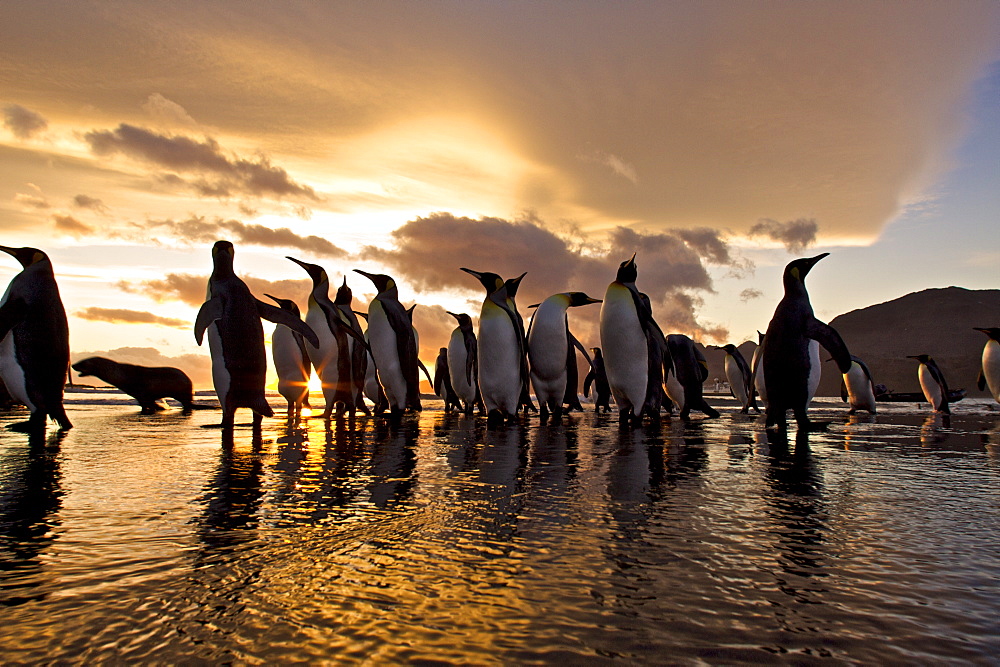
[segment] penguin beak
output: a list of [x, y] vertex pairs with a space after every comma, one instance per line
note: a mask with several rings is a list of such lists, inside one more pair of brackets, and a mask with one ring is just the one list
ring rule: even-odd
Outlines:
[[629, 267], [635, 265], [635, 260], [637, 253], [633, 253], [632, 257], [626, 262], [624, 266]]
[[15, 256], [15, 249], [10, 247], [4, 246], [0, 246], [0, 250], [12, 256]]
[[315, 280], [318, 276], [315, 265], [308, 264], [293, 257], [287, 256], [285, 257], [297, 264], [305, 270], [309, 275], [309, 276]]
[[472, 270], [464, 267], [460, 267], [460, 270], [469, 274], [473, 276], [478, 279], [481, 279], [482, 273], [477, 271]]
[[266, 293], [263, 295], [265, 296], [281, 306], [283, 300]]
[[355, 269], [353, 271], [367, 278], [373, 282], [374, 283], [375, 282], [374, 277], [374, 275], [361, 270]]

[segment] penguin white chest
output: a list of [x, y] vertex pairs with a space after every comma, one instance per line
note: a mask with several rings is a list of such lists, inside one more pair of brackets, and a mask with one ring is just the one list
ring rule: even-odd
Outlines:
[[449, 341], [448, 352], [450, 375], [453, 388], [460, 399], [467, 403], [472, 403], [475, 398], [475, 386], [476, 378], [472, 376], [471, 383], [467, 374], [468, 358], [464, 335], [461, 329], [455, 329]]
[[764, 376], [763, 367], [761, 363], [762, 350], [762, 346], [758, 345], [753, 354], [751, 364], [751, 369], [754, 376], [754, 386], [762, 404], [767, 407], [767, 399], [766, 386], [764, 380]]
[[[0, 376], [12, 397], [23, 403], [33, 412], [37, 409], [28, 397], [25, 374], [17, 360], [13, 329], [0, 342]], [[10, 285], [0, 301], [1, 306], [9, 299]]]
[[311, 302], [306, 315], [305, 321], [316, 334], [319, 341], [319, 348], [314, 348], [310, 345], [305, 346], [310, 359], [316, 369], [317, 375], [323, 382], [325, 391], [328, 384], [332, 386], [336, 385], [337, 379], [337, 362], [338, 348], [336, 338], [332, 332], [325, 313], [319, 305]]
[[644, 403], [648, 379], [648, 359], [647, 342], [630, 289], [616, 282], [609, 285], [601, 308], [600, 323], [600, 334], [609, 384], [619, 405], [639, 410]]
[[520, 349], [518, 342], [519, 335], [506, 311], [487, 301], [484, 305], [481, 313], [479, 332], [479, 383], [482, 396], [488, 410], [498, 409], [511, 413], [516, 412], [521, 389], [521, 368]]
[[207, 327], [207, 335], [212, 363], [212, 370], [213, 382], [220, 405], [225, 406], [231, 383], [231, 375], [225, 363], [222, 340], [217, 324], [213, 322]]
[[1000, 343], [993, 339], [989, 340], [984, 348], [982, 360], [982, 370], [990, 392], [996, 401], [1000, 402]]
[[566, 310], [546, 300], [538, 307], [532, 322], [528, 339], [529, 358], [532, 374], [542, 380], [554, 380], [565, 378], [568, 349], [568, 336], [566, 324]]
[[856, 362], [852, 362], [851, 368], [847, 374], [844, 374], [844, 380], [848, 393], [848, 402], [852, 409], [864, 409], [874, 414], [876, 407], [874, 393], [872, 389], [871, 383], [861, 366]]
[[732, 355], [727, 354], [725, 361], [725, 370], [726, 376], [733, 394], [743, 407], [747, 404], [749, 399], [746, 388], [746, 381], [738, 364]]
[[820, 354], [820, 346], [818, 341], [810, 339], [808, 344], [809, 362], [807, 407], [815, 395], [821, 379], [822, 364]]
[[397, 344], [397, 336], [380, 302], [376, 299], [372, 301], [369, 310], [369, 321], [368, 336], [380, 383], [392, 408], [401, 409], [405, 406], [406, 392], [406, 383], [402, 371]]

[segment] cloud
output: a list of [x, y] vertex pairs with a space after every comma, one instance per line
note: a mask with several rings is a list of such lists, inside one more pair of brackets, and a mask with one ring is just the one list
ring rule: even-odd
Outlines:
[[585, 162], [590, 162], [600, 164], [609, 168], [616, 174], [635, 184], [639, 183], [635, 167], [627, 162], [621, 157], [601, 151], [595, 151], [589, 154], [583, 155], [579, 158]]
[[55, 224], [55, 228], [59, 231], [68, 235], [76, 237], [91, 235], [96, 231], [92, 227], [78, 220], [70, 215], [58, 214], [54, 214], [52, 218]]
[[272, 228], [257, 224], [248, 224], [232, 219], [210, 221], [201, 216], [195, 216], [183, 221], [163, 220], [152, 220], [147, 223], [148, 227], [155, 229], [167, 229], [172, 235], [189, 243], [200, 243], [213, 242], [223, 237], [232, 237], [242, 243], [267, 247], [294, 248], [318, 257], [333, 258], [341, 258], [346, 256], [347, 252], [323, 238], [314, 235], [302, 236], [296, 234], [287, 228]]
[[763, 296], [763, 291], [753, 288], [748, 288], [741, 291], [739, 297], [741, 301], [745, 303], [751, 300], [757, 299]]
[[[532, 220], [509, 221], [497, 218], [473, 219], [438, 213], [409, 221], [392, 233], [393, 248], [364, 247], [358, 256], [384, 264], [401, 283], [401, 295], [405, 301], [407, 283], [418, 291], [463, 290], [482, 300], [483, 288], [470, 276], [458, 270], [462, 267], [498, 273], [506, 278], [528, 271], [517, 296], [519, 304], [537, 303], [555, 293], [565, 291], [582, 291], [601, 299], [609, 283], [614, 280], [619, 263], [638, 253], [639, 288], [649, 294], [663, 329], [699, 336], [720, 333], [721, 328], [698, 322], [696, 311], [701, 303], [686, 293], [692, 291], [714, 291], [705, 262], [735, 261], [721, 234], [704, 229], [692, 234], [675, 232], [647, 233], [620, 227], [613, 230], [604, 246], [575, 245]], [[593, 339], [600, 307], [590, 306], [571, 310], [570, 318]]]
[[[202, 275], [167, 273], [164, 278], [135, 282], [121, 280], [115, 285], [123, 291], [135, 294], [141, 294], [158, 302], [179, 301], [199, 308], [205, 300], [209, 275]], [[302, 309], [312, 288], [311, 281], [307, 279], [270, 281], [252, 276], [240, 276], [257, 298], [266, 301], [265, 292], [278, 297], [291, 299], [297, 302]]]
[[24, 206], [37, 209], [46, 209], [51, 208], [51, 205], [47, 199], [41, 194], [16, 193], [13, 199], [15, 202]]
[[452, 332], [457, 325], [455, 319], [447, 314], [446, 309], [438, 305], [426, 305], [420, 304], [414, 309], [413, 322], [419, 336], [420, 349], [418, 355], [424, 362], [433, 375], [433, 363], [436, 359], [441, 347], [447, 347]]
[[109, 210], [102, 200], [83, 194], [78, 194], [73, 199], [73, 205], [79, 208], [88, 209], [105, 215]]
[[819, 224], [813, 219], [807, 219], [803, 218], [782, 223], [771, 219], [761, 219], [747, 231], [749, 236], [763, 236], [782, 243], [789, 253], [801, 252], [815, 243]]
[[[172, 367], [180, 369], [190, 377], [196, 390], [212, 388], [213, 384], [211, 373], [211, 360], [208, 354], [184, 354], [174, 357], [164, 356], [157, 348], [143, 347], [121, 347], [108, 350], [74, 352], [71, 356], [71, 364], [91, 356], [101, 356], [118, 362], [153, 367]], [[96, 377], [82, 378], [82, 383], [100, 385], [101, 383]], [[77, 372], [73, 371], [74, 379]]]
[[90, 307], [74, 312], [75, 316], [85, 320], [129, 324], [153, 324], [167, 327], [185, 329], [193, 326], [193, 322], [180, 319], [162, 317], [149, 312], [124, 309], [116, 309], [97, 307]]
[[4, 126], [18, 139], [29, 139], [48, 128], [48, 122], [42, 115], [15, 104], [4, 107]]
[[312, 188], [294, 182], [283, 168], [274, 166], [266, 156], [260, 155], [251, 160], [226, 154], [216, 140], [210, 138], [200, 141], [181, 135], [165, 135], [124, 123], [113, 130], [96, 130], [85, 133], [84, 138], [95, 155], [102, 157], [120, 154], [174, 171], [197, 174], [205, 177], [192, 183], [200, 193], [207, 196], [227, 197], [237, 193], [259, 196], [296, 197], [319, 200]]
[[144, 111], [155, 119], [168, 124], [179, 125], [198, 125], [195, 121], [182, 106], [168, 99], [159, 93], [153, 93], [142, 103], [141, 107]]

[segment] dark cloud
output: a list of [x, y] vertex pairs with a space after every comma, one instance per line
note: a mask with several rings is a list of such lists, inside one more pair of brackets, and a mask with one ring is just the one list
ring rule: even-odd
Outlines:
[[762, 291], [754, 288], [748, 288], [741, 291], [739, 297], [741, 301], [745, 302], [762, 297], [763, 293]]
[[783, 244], [789, 253], [800, 252], [815, 243], [818, 226], [816, 220], [803, 218], [783, 223], [772, 219], [762, 219], [750, 228], [748, 235], [753, 236], [764, 236]]
[[[411, 283], [418, 291], [462, 289], [479, 296], [483, 290], [474, 278], [458, 270], [461, 266], [511, 277], [528, 271], [517, 296], [522, 307], [563, 291], [583, 291], [599, 299], [614, 279], [620, 262], [637, 253], [639, 288], [649, 294], [663, 329], [697, 336], [719, 334], [720, 328], [698, 323], [696, 312], [701, 303], [687, 294], [692, 291], [713, 292], [712, 281], [704, 262], [734, 262], [727, 243], [718, 234], [706, 229], [687, 232], [644, 233], [621, 227], [612, 231], [607, 245], [599, 249], [577, 246], [528, 219], [514, 222], [496, 218], [471, 219], [440, 213], [410, 221], [393, 232], [394, 248], [364, 247], [359, 256], [385, 264], [398, 280]], [[571, 325], [596, 344], [598, 305], [571, 310]]]
[[174, 328], [187, 328], [193, 326], [193, 322], [180, 319], [162, 317], [146, 311], [140, 311], [125, 309], [114, 309], [98, 307], [90, 307], [74, 312], [75, 316], [85, 320], [132, 324], [152, 324]]
[[[209, 275], [199, 275], [168, 273], [164, 278], [137, 282], [119, 281], [116, 286], [123, 291], [136, 294], [141, 294], [159, 302], [172, 301], [180, 301], [199, 308], [205, 300]], [[265, 293], [294, 300], [303, 308], [311, 288], [311, 281], [307, 279], [270, 281], [250, 276], [240, 276], [251, 290], [253, 294], [262, 300], [266, 300]]]
[[206, 137], [203, 142], [181, 135], [166, 135], [123, 123], [113, 130], [94, 130], [83, 135], [96, 156], [122, 155], [148, 162], [175, 172], [199, 174], [203, 177], [194, 181], [193, 185], [202, 195], [224, 197], [238, 193], [259, 196], [300, 197], [319, 200], [312, 188], [294, 182], [283, 168], [274, 166], [266, 156], [258, 155], [253, 160], [228, 155], [214, 139]]
[[232, 237], [242, 243], [267, 247], [294, 248], [318, 257], [341, 258], [347, 255], [346, 251], [336, 246], [327, 240], [314, 235], [302, 236], [296, 234], [287, 228], [272, 228], [256, 224], [248, 224], [235, 220], [216, 219], [211, 221], [201, 216], [195, 216], [183, 221], [164, 220], [147, 222], [149, 227], [155, 229], [167, 229], [172, 235], [189, 243], [209, 243], [224, 237]]
[[106, 214], [108, 211], [108, 207], [104, 204], [102, 200], [83, 194], [78, 194], [73, 199], [73, 205], [79, 208], [88, 209], [99, 213]]
[[15, 104], [4, 107], [4, 125], [17, 139], [28, 139], [45, 130], [48, 126], [47, 120], [42, 115]]
[[95, 230], [90, 226], [69, 215], [58, 214], [54, 214], [52, 218], [55, 224], [55, 228], [59, 231], [66, 234], [77, 237], [89, 235], [93, 234]]
[[436, 359], [441, 347], [447, 347], [452, 332], [457, 325], [455, 319], [447, 314], [446, 309], [438, 305], [419, 305], [414, 309], [413, 318], [414, 326], [418, 332], [420, 345], [419, 356], [433, 373], [433, 363]]
[[[145, 347], [121, 347], [109, 350], [74, 352], [71, 357], [71, 364], [91, 356], [101, 356], [118, 362], [155, 367], [172, 367], [180, 369], [190, 377], [194, 386], [195, 390], [208, 389], [214, 387], [211, 375], [211, 360], [208, 354], [185, 354], [174, 357], [164, 356], [157, 348]], [[99, 379], [92, 377], [87, 377], [82, 380], [89, 384], [101, 384]]]

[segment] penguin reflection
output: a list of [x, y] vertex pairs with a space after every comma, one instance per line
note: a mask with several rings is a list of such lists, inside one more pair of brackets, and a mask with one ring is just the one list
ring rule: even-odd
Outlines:
[[376, 425], [374, 433], [376, 439], [374, 443], [370, 468], [368, 489], [371, 495], [371, 503], [381, 510], [411, 498], [416, 482], [415, 470], [417, 458], [416, 449], [419, 436], [419, 422], [415, 420], [402, 420], [398, 426], [390, 428], [383, 422]]
[[49, 447], [39, 444], [27, 450], [20, 448], [8, 450], [0, 459], [0, 569], [0, 606], [9, 606], [44, 597], [43, 565], [40, 556], [50, 548], [54, 541], [64, 492], [61, 487], [61, 456], [55, 448], [66, 432], [62, 431], [49, 436]]

